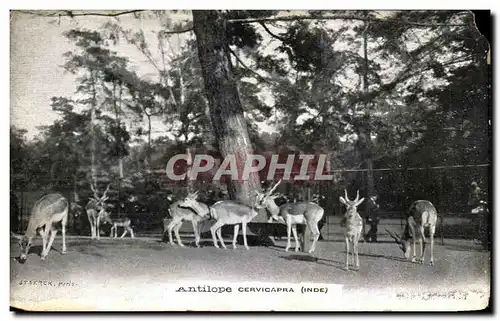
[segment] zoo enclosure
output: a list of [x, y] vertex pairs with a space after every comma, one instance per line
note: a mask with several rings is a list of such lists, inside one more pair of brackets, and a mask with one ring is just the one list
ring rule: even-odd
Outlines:
[[[468, 209], [467, 202], [470, 182], [474, 180], [480, 183], [481, 188], [488, 192], [489, 186], [490, 168], [489, 164], [476, 165], [396, 169], [374, 169], [373, 173], [380, 209], [377, 214], [380, 218], [378, 235], [384, 237], [386, 227], [400, 233], [404, 225], [404, 213], [413, 201], [419, 199], [427, 199], [435, 205], [440, 219], [437, 228], [436, 235], [441, 238], [463, 238], [472, 239], [476, 236], [471, 224], [475, 217]], [[112, 188], [109, 194], [111, 203], [120, 204], [112, 209], [115, 216], [127, 216], [132, 218], [137, 235], [157, 235], [162, 233], [163, 219], [168, 215], [167, 209], [170, 203], [165, 197], [172, 193], [174, 200], [186, 195], [187, 187], [185, 183], [166, 183], [161, 174], [150, 174], [140, 187], [127, 188], [125, 184], [118, 184], [118, 180], [110, 180]], [[343, 205], [339, 201], [339, 196], [344, 196], [344, 189], [348, 190], [349, 198], [354, 198], [358, 189], [366, 200], [366, 180], [367, 170], [357, 169], [353, 170], [333, 170], [334, 179], [330, 181], [297, 183], [283, 182], [276, 191], [286, 195], [292, 200], [309, 200], [315, 193], [322, 196], [318, 204], [325, 209], [324, 223], [321, 230], [322, 238], [327, 241], [333, 241], [341, 238], [338, 222], [344, 211]], [[14, 217], [18, 224], [11, 228], [17, 232], [22, 232], [26, 229], [30, 211], [34, 202], [45, 193], [52, 191], [50, 179], [37, 178], [38, 184], [47, 186], [46, 189], [36, 191], [22, 190], [11, 191], [11, 224]], [[224, 186], [210, 182], [193, 181], [191, 188], [200, 190], [200, 199], [210, 205], [224, 197]], [[68, 224], [68, 233], [84, 235], [89, 235], [89, 225], [85, 212], [71, 213]], [[93, 195], [88, 186], [82, 187], [77, 189], [80, 200], [79, 205], [84, 207], [89, 196]], [[71, 183], [65, 188], [56, 190], [66, 196], [71, 203], [75, 203], [75, 186]], [[358, 210], [362, 216], [367, 217], [363, 203]], [[190, 224], [186, 224], [181, 231], [190, 233]], [[101, 183], [99, 189], [101, 194], [107, 183]], [[131, 204], [131, 199], [136, 199], [135, 204]]]

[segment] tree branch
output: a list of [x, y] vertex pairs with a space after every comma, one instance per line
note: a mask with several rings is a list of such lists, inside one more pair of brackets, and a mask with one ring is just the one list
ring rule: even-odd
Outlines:
[[414, 22], [402, 19], [381, 19], [367, 18], [361, 17], [354, 15], [330, 15], [328, 16], [284, 16], [280, 17], [258, 18], [251, 18], [229, 19], [228, 22], [248, 23], [252, 23], [273, 22], [280, 21], [284, 22], [288, 21], [311, 20], [346, 20], [367, 21], [375, 23], [379, 22], [382, 23], [388, 22], [392, 22], [396, 24], [403, 24], [417, 26], [427, 27], [448, 26], [469, 26], [466, 24], [457, 24], [435, 23], [428, 23]]
[[190, 28], [174, 31], [162, 31], [163, 34], [180, 34], [194, 31], [194, 30], [192, 27]]
[[230, 52], [237, 60], [243, 67], [258, 77], [260, 80], [269, 84], [272, 84], [271, 81], [264, 77], [259, 74], [247, 66], [236, 54], [232, 49], [228, 47], [228, 48]]
[[18, 10], [19, 12], [31, 14], [39, 16], [52, 17], [56, 17], [67, 16], [72, 18], [79, 16], [94, 16], [115, 17], [129, 14], [138, 13], [146, 10], [132, 10], [116, 12], [105, 13], [101, 12], [80, 12], [80, 13], [69, 10], [65, 10], [49, 12], [45, 11]]
[[287, 42], [287, 39], [278, 35], [277, 35], [270, 31], [270, 29], [266, 26], [264, 22], [259, 22], [260, 24], [268, 34], [272, 36], [272, 37], [277, 39], [285, 43]]
[[[103, 12], [76, 12], [69, 10], [64, 10], [49, 12], [45, 11], [20, 10], [16, 10], [17, 12], [29, 14], [38, 16], [47, 17], [68, 17], [72, 18], [82, 16], [89, 16], [112, 17], [116, 17], [124, 15], [133, 14], [143, 12], [149, 10], [131, 10], [116, 12], [105, 13]], [[163, 34], [179, 34], [193, 31], [193, 27], [174, 31], [162, 31]]]

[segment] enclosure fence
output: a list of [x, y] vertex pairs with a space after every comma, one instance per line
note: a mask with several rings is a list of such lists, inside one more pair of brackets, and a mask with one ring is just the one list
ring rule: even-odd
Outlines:
[[[488, 195], [491, 170], [490, 164], [423, 167], [360, 169], [340, 169], [328, 171], [335, 176], [332, 181], [295, 183], [291, 182], [282, 182], [276, 191], [288, 196], [289, 201], [311, 200], [315, 195], [320, 195], [319, 204], [325, 211], [321, 229], [321, 238], [326, 241], [343, 240], [339, 222], [345, 210], [338, 197], [344, 195], [344, 190], [348, 191], [350, 198], [354, 198], [356, 191], [360, 191], [360, 197], [367, 197], [367, 174], [372, 171], [374, 184], [374, 192], [379, 196], [378, 201], [380, 208], [377, 213], [380, 219], [377, 236], [381, 240], [389, 239], [386, 229], [399, 233], [403, 232], [405, 212], [414, 200], [423, 199], [431, 201], [437, 207], [439, 220], [436, 229], [436, 234], [443, 244], [446, 238], [474, 239], [478, 236], [473, 224], [479, 218], [470, 212], [467, 203], [470, 181], [477, 181]], [[182, 182], [165, 182], [159, 174], [152, 174], [145, 179], [150, 181], [150, 187], [133, 187], [128, 189], [116, 180], [111, 181], [113, 188], [109, 199], [115, 198], [122, 203], [128, 203], [132, 196], [140, 201], [138, 206], [122, 206], [114, 209], [114, 215], [127, 216], [132, 219], [137, 235], [155, 236], [163, 234], [163, 219], [168, 216], [168, 207], [170, 203], [165, 197], [172, 193], [174, 200], [185, 196], [189, 186]], [[13, 189], [11, 193], [11, 229], [17, 232], [22, 232], [26, 229], [32, 205], [48, 190]], [[83, 211], [70, 214], [68, 222], [68, 234], [90, 235], [87, 215]], [[210, 190], [223, 190], [223, 186], [209, 182], [193, 181], [189, 188], [199, 190], [202, 195]], [[66, 196], [71, 203], [76, 203], [74, 182], [68, 178], [68, 187], [56, 190]], [[88, 187], [79, 187], [77, 191], [80, 196], [79, 205], [84, 207], [92, 193]], [[50, 179], [40, 177], [34, 179], [38, 185], [51, 185]], [[191, 224], [185, 224], [180, 232], [191, 233]], [[358, 209], [363, 218], [368, 217], [362, 203]]]

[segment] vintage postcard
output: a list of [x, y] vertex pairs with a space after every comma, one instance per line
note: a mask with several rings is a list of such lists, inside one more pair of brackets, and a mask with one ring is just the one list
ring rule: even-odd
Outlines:
[[489, 308], [491, 287], [492, 133], [492, 105], [490, 43], [477, 24], [490, 25], [489, 13], [464, 10], [136, 10], [97, 11], [81, 10], [11, 10], [10, 15], [10, 301], [11, 310], [48, 311], [477, 311]]

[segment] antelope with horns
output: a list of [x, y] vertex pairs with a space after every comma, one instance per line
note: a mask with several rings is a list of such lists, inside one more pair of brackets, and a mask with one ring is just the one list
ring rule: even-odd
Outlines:
[[12, 233], [13, 236], [20, 241], [21, 251], [18, 261], [21, 263], [25, 263], [33, 239], [38, 232], [42, 238], [43, 245], [42, 247], [41, 258], [43, 261], [48, 254], [57, 233], [57, 230], [54, 225], [60, 221], [62, 225], [62, 254], [66, 253], [66, 249], [65, 234], [69, 208], [67, 199], [58, 193], [52, 193], [44, 196], [35, 202], [34, 206], [32, 207], [31, 214], [26, 232], [23, 236]]
[[[425, 245], [426, 241], [425, 234], [425, 228], [429, 228], [430, 242], [430, 265], [434, 265], [434, 259], [433, 255], [434, 247], [434, 235], [438, 217], [436, 209], [432, 203], [426, 200], [418, 200], [410, 206], [407, 216], [405, 229], [402, 237], [386, 229], [388, 233], [395, 241], [403, 252], [406, 259], [410, 259], [411, 244], [413, 247], [413, 254], [411, 259], [412, 263], [416, 261], [416, 240], [418, 239], [420, 246], [420, 251], [421, 255], [417, 263], [424, 263]], [[412, 239], [412, 243], [409, 242], [410, 238]]]
[[[256, 198], [254, 206], [250, 206], [233, 200], [225, 200], [217, 202], [210, 207], [210, 216], [217, 222], [210, 228], [214, 245], [217, 248], [219, 248], [217, 237], [219, 238], [222, 247], [226, 249], [226, 247], [221, 234], [221, 228], [225, 225], [234, 225], [233, 248], [237, 248], [236, 243], [239, 230], [239, 224], [243, 225], [242, 226], [243, 242], [246, 249], [249, 250], [246, 236], [247, 224], [257, 215], [259, 210], [281, 182], [281, 179], [280, 181], [263, 193], [256, 192]], [[181, 206], [188, 206], [190, 203], [182, 203]], [[193, 206], [192, 208], [196, 210]]]
[[91, 228], [91, 238], [93, 239], [97, 238], [99, 241], [100, 237], [100, 231], [99, 227], [100, 223], [105, 215], [106, 205], [105, 201], [109, 198], [107, 194], [111, 185], [109, 183], [105, 191], [102, 196], [99, 196], [97, 191], [91, 182], [91, 188], [94, 194], [94, 197], [91, 197], [86, 206], [86, 210], [90, 224]]
[[324, 209], [315, 203], [320, 199], [319, 195], [312, 201], [308, 202], [304, 201], [284, 204], [278, 207], [275, 202], [275, 200], [278, 196], [274, 197], [272, 196], [267, 198], [264, 205], [271, 214], [271, 218], [281, 223], [285, 223], [287, 226], [287, 244], [284, 251], [288, 251], [291, 245], [291, 234], [292, 230], [295, 240], [295, 252], [299, 251], [300, 245], [297, 233], [296, 226], [298, 224], [306, 224], [311, 230], [313, 238], [313, 242], [310, 249], [307, 251], [310, 253], [314, 252], [318, 240], [320, 235], [318, 224], [323, 217], [324, 213]]
[[361, 217], [357, 211], [357, 207], [364, 201], [365, 198], [359, 199], [359, 190], [357, 191], [357, 195], [355, 200], [351, 201], [348, 197], [347, 190], [345, 190], [345, 200], [341, 195], [339, 198], [341, 203], [343, 203], [346, 207], [346, 213], [341, 221], [341, 225], [344, 229], [344, 233], [346, 249], [346, 254], [345, 269], [349, 271], [349, 248], [351, 244], [351, 256], [354, 262], [353, 263], [354, 267], [359, 269], [358, 243], [363, 231], [363, 221]]
[[195, 243], [197, 247], [199, 247], [200, 235], [198, 224], [202, 221], [209, 218], [210, 211], [207, 205], [201, 202], [197, 201], [198, 195], [198, 191], [188, 194], [184, 199], [172, 203], [169, 208], [169, 213], [172, 218], [169, 223], [169, 218], [164, 218], [164, 233], [168, 232], [169, 239], [169, 243], [173, 245], [172, 232], [173, 229], [178, 244], [182, 247], [184, 246], [179, 235], [179, 230], [184, 221], [191, 221], [195, 237]]

